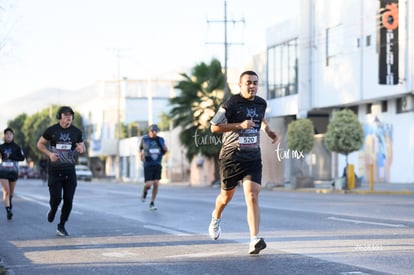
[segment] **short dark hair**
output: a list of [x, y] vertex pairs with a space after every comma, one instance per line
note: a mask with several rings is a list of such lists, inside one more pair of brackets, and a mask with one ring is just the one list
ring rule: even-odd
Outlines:
[[257, 77], [258, 79], [258, 77], [257, 73], [251, 70], [247, 70], [249, 71], [244, 71], [240, 76], [239, 81], [241, 81], [241, 78], [245, 75], [253, 75]]
[[58, 110], [57, 115], [56, 113], [56, 117], [59, 121], [62, 117], [62, 113], [70, 112], [72, 115], [73, 120], [74, 118], [74, 112], [72, 108], [68, 106], [61, 106]]
[[14, 133], [14, 132], [10, 127], [6, 127], [8, 128], [4, 129], [4, 133], [5, 135], [7, 131], [8, 133], [8, 131], [12, 133], [13, 135]]

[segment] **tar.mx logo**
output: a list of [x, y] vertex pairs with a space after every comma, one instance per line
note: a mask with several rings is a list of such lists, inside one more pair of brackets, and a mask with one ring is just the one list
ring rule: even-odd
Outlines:
[[193, 137], [194, 137], [195, 146], [197, 147], [205, 145], [216, 145], [221, 144], [221, 138], [218, 136], [206, 134], [207, 135], [202, 135], [198, 134], [197, 128]]
[[277, 155], [278, 161], [281, 161], [285, 159], [299, 159], [304, 158], [304, 152], [299, 150], [291, 150], [289, 149], [285, 150], [282, 148], [280, 148], [280, 142], [279, 144], [278, 142], [277, 147], [275, 150]]

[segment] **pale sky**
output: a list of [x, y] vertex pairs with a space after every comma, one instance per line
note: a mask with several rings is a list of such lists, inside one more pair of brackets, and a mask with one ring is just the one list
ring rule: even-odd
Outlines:
[[[181, 72], [201, 62], [209, 62], [216, 56], [224, 65], [224, 46], [210, 43], [224, 43], [224, 23], [207, 21], [224, 21], [224, 0], [153, 0], [149, 1], [135, 0], [0, 0], [0, 5], [4, 6], [0, 13], [0, 24], [9, 30], [0, 30], [0, 42], [6, 35], [8, 44], [0, 51], [0, 90], [2, 97], [0, 106], [13, 98], [44, 88], [78, 89], [94, 83], [98, 80], [111, 80], [118, 76], [118, 64], [116, 56], [116, 49], [120, 52], [119, 65], [121, 77], [140, 79], [151, 78], [170, 72]], [[229, 46], [228, 67], [243, 66], [255, 54], [266, 48], [266, 29], [295, 15], [298, 11], [299, 0], [284, 1], [280, 0], [227, 0], [227, 20], [236, 20], [238, 23], [228, 23], [228, 42], [244, 44]], [[245, 23], [238, 22], [244, 18]]]

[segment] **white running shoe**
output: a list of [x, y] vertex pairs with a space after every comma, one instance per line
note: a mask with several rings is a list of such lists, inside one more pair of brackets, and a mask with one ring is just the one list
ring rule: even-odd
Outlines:
[[149, 209], [153, 211], [157, 210], [157, 206], [156, 208], [154, 204], [152, 201], [149, 205]]
[[57, 235], [60, 236], [64, 236], [62, 237], [69, 236], [69, 234], [66, 230], [64, 226], [60, 225], [58, 225], [57, 228]]
[[221, 219], [218, 219], [214, 218], [214, 212], [213, 210], [211, 222], [209, 226], [209, 234], [211, 238], [211, 239], [215, 240], [219, 239], [221, 232], [220, 223]]
[[251, 241], [250, 243], [249, 250], [249, 254], [259, 254], [260, 251], [266, 248], [267, 245], [266, 244], [263, 238], [259, 238], [259, 239]]

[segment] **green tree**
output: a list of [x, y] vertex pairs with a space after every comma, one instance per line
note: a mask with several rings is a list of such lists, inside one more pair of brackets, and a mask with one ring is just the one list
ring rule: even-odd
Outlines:
[[45, 109], [32, 115], [27, 117], [24, 124], [23, 123], [22, 131], [25, 136], [25, 142], [29, 148], [25, 152], [27, 158], [29, 158], [35, 162], [36, 162], [40, 159], [41, 155], [37, 148], [37, 142], [39, 138], [43, 133], [44, 130], [55, 121], [55, 117], [51, 118], [49, 109]]
[[303, 152], [304, 154], [308, 153], [312, 150], [314, 142], [314, 129], [312, 121], [309, 119], [300, 119], [292, 122], [288, 125], [287, 138], [287, 144], [290, 149]]
[[[308, 154], [312, 150], [314, 143], [314, 127], [313, 122], [309, 119], [305, 118], [303, 119], [299, 119], [292, 122], [288, 125], [287, 138], [287, 142], [288, 148], [292, 150], [291, 154], [299, 157], [298, 164], [299, 167], [295, 168], [294, 173], [292, 180], [292, 184], [296, 187], [313, 187], [314, 185], [312, 175], [304, 176], [307, 175], [305, 172], [306, 163], [304, 158], [304, 154]], [[295, 161], [292, 165], [295, 166]]]
[[[42, 110], [32, 115], [21, 114], [12, 120], [8, 121], [8, 126], [12, 128], [15, 132], [15, 142], [22, 147], [25, 153], [26, 158], [35, 162], [35, 163], [40, 159], [41, 155], [37, 148], [37, 142], [39, 138], [47, 127], [57, 122], [55, 115], [56, 115], [57, 111], [60, 106], [51, 106]], [[75, 110], [75, 119], [73, 124], [83, 130], [82, 117]]]
[[20, 146], [26, 154], [28, 150], [28, 146], [26, 145], [25, 136], [22, 132], [21, 130], [28, 115], [24, 113], [19, 115], [15, 118], [13, 120], [9, 120], [7, 128], [8, 127], [12, 128], [14, 132], [14, 142]]
[[[202, 63], [196, 65], [192, 70], [192, 75], [190, 76], [184, 73], [180, 75], [185, 79], [178, 82], [175, 88], [180, 90], [181, 92], [178, 96], [170, 99], [170, 104], [172, 108], [169, 114], [174, 127], [180, 126], [182, 130], [179, 135], [180, 143], [187, 149], [186, 158], [190, 161], [196, 156], [200, 155], [217, 160], [221, 144], [213, 141], [220, 140], [221, 136], [211, 133], [209, 122], [216, 112], [224, 99], [224, 94], [225, 80], [221, 65], [217, 59], [213, 59], [210, 64]], [[218, 169], [216, 169], [216, 177], [218, 177]]]
[[159, 117], [160, 121], [159, 120], [158, 127], [162, 130], [169, 130], [170, 128], [170, 123], [171, 119], [167, 113], [163, 112], [162, 112]]
[[127, 125], [127, 129], [128, 133], [127, 137], [131, 137], [140, 136], [141, 134], [141, 130], [139, 126], [138, 122], [131, 122]]
[[333, 113], [333, 118], [328, 125], [327, 130], [324, 141], [326, 146], [328, 150], [342, 154], [346, 156], [346, 166], [348, 166], [348, 155], [353, 152], [359, 150], [363, 144], [363, 140], [364, 136], [363, 128], [357, 117], [354, 112], [348, 109], [344, 109]]

